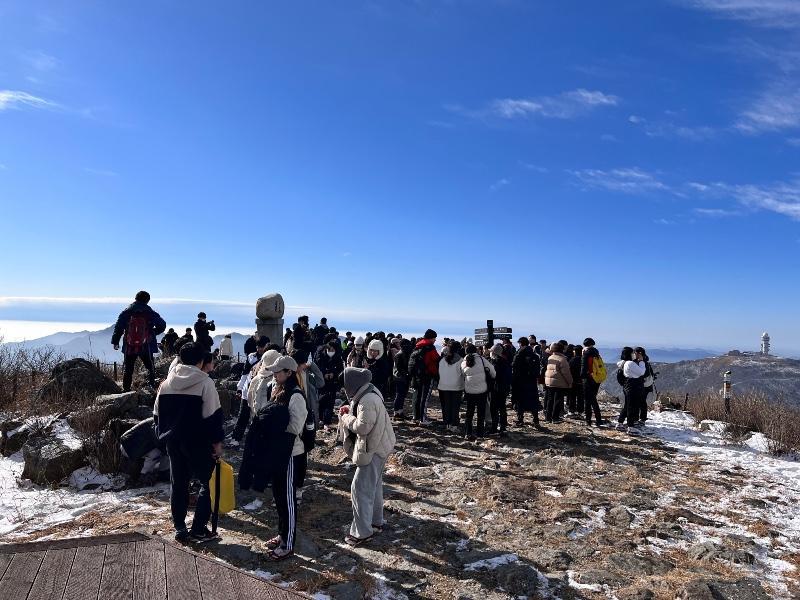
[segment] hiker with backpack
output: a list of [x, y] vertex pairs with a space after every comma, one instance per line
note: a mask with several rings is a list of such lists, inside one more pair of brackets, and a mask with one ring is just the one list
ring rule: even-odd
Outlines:
[[451, 340], [448, 346], [443, 348], [439, 364], [439, 380], [438, 389], [443, 418], [443, 424], [448, 432], [455, 433], [459, 432], [461, 402], [464, 392], [464, 373], [461, 367], [464, 356], [462, 348], [459, 342]]
[[415, 389], [414, 412], [414, 423], [419, 426], [428, 424], [427, 411], [427, 404], [433, 389], [434, 384], [438, 379], [438, 371], [440, 356], [435, 346], [437, 334], [433, 329], [427, 329], [422, 340], [417, 342], [414, 349], [409, 357], [409, 375], [411, 379], [411, 384]]
[[317, 325], [314, 327], [313, 332], [314, 346], [315, 350], [324, 345], [326, 336], [330, 333], [330, 329], [327, 323], [327, 318], [322, 317]]
[[133, 373], [137, 358], [141, 360], [148, 371], [148, 381], [151, 386], [155, 387], [155, 371], [153, 361], [153, 354], [158, 353], [157, 336], [166, 330], [166, 322], [149, 306], [150, 294], [145, 291], [139, 291], [135, 297], [135, 301], [120, 313], [115, 324], [111, 342], [115, 350], [120, 350], [119, 344], [122, 339], [122, 350], [124, 357], [123, 380], [123, 391], [130, 391], [133, 377]]
[[200, 312], [197, 316], [197, 320], [194, 325], [194, 330], [196, 338], [196, 342], [203, 346], [206, 350], [210, 352], [213, 346], [213, 340], [209, 332], [215, 331], [215, 324], [213, 320], [207, 321], [206, 313]]
[[520, 337], [518, 341], [519, 347], [512, 364], [512, 403], [517, 412], [516, 426], [524, 425], [524, 412], [532, 412], [534, 427], [539, 428], [539, 418], [538, 413], [541, 408], [538, 391], [538, 381], [541, 370], [539, 355], [534, 352], [527, 337]]
[[504, 436], [508, 427], [507, 406], [507, 399], [511, 389], [512, 381], [512, 369], [511, 362], [507, 357], [504, 346], [498, 343], [493, 346], [490, 352], [490, 358], [496, 373], [494, 384], [490, 391], [490, 407], [492, 427], [491, 432]]
[[[305, 446], [301, 436], [304, 430], [308, 414], [305, 395], [299, 387], [296, 373], [298, 366], [295, 360], [289, 356], [280, 356], [272, 364], [262, 367], [273, 373], [273, 381], [269, 386], [268, 396], [273, 402], [288, 407], [289, 420], [285, 430], [291, 448], [288, 459], [284, 464], [282, 453], [279, 462], [273, 466], [271, 485], [276, 508], [278, 512], [279, 535], [267, 541], [266, 545], [270, 550], [268, 558], [275, 561], [283, 560], [293, 555], [296, 536], [296, 512], [297, 506], [296, 497], [295, 474], [296, 459], [306, 454]], [[262, 460], [271, 461], [273, 456], [261, 456]]]
[[294, 457], [295, 478], [294, 483], [297, 490], [303, 487], [307, 470], [308, 454], [315, 446], [317, 427], [317, 416], [319, 412], [319, 390], [324, 387], [325, 381], [322, 373], [317, 365], [309, 360], [309, 354], [303, 350], [295, 350], [291, 356], [297, 364], [296, 376], [300, 390], [305, 394], [307, 414], [303, 430], [300, 437], [304, 447], [304, 453]]
[[347, 368], [344, 374], [344, 389], [351, 405], [341, 406], [339, 419], [340, 427], [339, 434], [346, 454], [357, 467], [351, 485], [351, 495], [353, 518], [349, 532], [345, 539], [347, 544], [354, 547], [362, 544], [384, 529], [383, 508], [383, 477], [386, 461], [394, 448], [396, 440], [392, 425], [382, 397], [371, 381], [371, 373], [367, 369]]
[[592, 420], [592, 412], [594, 414], [597, 427], [602, 426], [603, 422], [597, 396], [600, 386], [607, 377], [605, 364], [597, 349], [593, 338], [588, 337], [583, 340], [584, 349], [581, 358], [580, 378], [583, 386], [583, 390], [586, 424], [590, 427]]
[[[204, 346], [192, 342], [183, 345], [179, 354], [180, 361], [159, 387], [153, 409], [154, 422], [159, 440], [166, 443], [166, 449], [169, 456], [172, 482], [170, 500], [173, 523], [176, 531], [175, 540], [182, 543], [193, 542], [207, 542], [217, 536], [206, 528], [212, 511], [211, 506], [209, 482], [216, 462], [222, 452], [222, 443], [225, 436], [223, 426], [223, 414], [215, 384], [202, 369], [207, 353]], [[191, 478], [199, 480], [200, 488], [191, 529], [187, 530], [185, 522], [189, 504], [189, 490]]]
[[573, 381], [568, 359], [564, 353], [565, 347], [562, 342], [555, 342], [550, 347], [550, 354], [548, 358], [545, 373], [546, 399], [545, 403], [546, 407], [545, 418], [547, 423], [562, 423], [561, 417], [564, 407], [564, 401], [568, 390], [572, 388]]
[[465, 427], [465, 438], [470, 439], [475, 439], [473, 432], [473, 417], [477, 408], [477, 425], [476, 432], [478, 438], [483, 438], [485, 431], [486, 411], [488, 394], [496, 377], [496, 373], [493, 363], [478, 354], [477, 349], [473, 344], [468, 344], [466, 348], [466, 356], [460, 365], [465, 378], [465, 400], [466, 404]]
[[409, 358], [413, 350], [410, 340], [399, 339], [399, 351], [394, 355], [393, 362], [393, 369], [392, 373], [394, 386], [394, 394], [393, 417], [396, 421], [405, 419], [405, 411], [404, 409], [406, 397], [410, 386], [410, 376], [408, 368]]
[[624, 402], [619, 415], [617, 429], [627, 430], [636, 425], [640, 412], [640, 405], [644, 397], [644, 385], [645, 365], [642, 353], [635, 352], [633, 348], [627, 346], [622, 349], [621, 358], [618, 362], [617, 381], [623, 389], [624, 397]]

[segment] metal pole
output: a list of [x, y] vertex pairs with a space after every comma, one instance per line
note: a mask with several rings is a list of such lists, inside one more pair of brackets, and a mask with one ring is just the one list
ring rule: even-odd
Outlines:
[[731, 379], [731, 371], [726, 371], [723, 375], [723, 397], [725, 406], [725, 410], [726, 414], [730, 415], [731, 393], [732, 384]]
[[116, 381], [118, 377], [118, 370], [117, 363], [115, 360], [113, 364], [113, 368], [114, 380]]
[[493, 346], [494, 340], [494, 333], [493, 320], [487, 320], [487, 342], [490, 347]]

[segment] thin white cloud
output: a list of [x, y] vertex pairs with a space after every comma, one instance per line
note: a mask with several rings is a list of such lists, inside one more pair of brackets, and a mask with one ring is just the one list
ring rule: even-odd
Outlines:
[[760, 26], [786, 29], [800, 26], [800, 3], [796, 0], [682, 0], [683, 3], [696, 8], [712, 12], [724, 18], [746, 21]]
[[663, 218], [659, 218], [659, 219], [654, 220], [654, 223], [659, 225], [668, 226], [674, 225], [677, 223], [674, 221]]
[[51, 71], [58, 67], [60, 61], [53, 56], [39, 50], [25, 53], [22, 56], [23, 61], [29, 66], [35, 70], [41, 72], [46, 72]]
[[718, 218], [729, 217], [734, 216], [738, 216], [742, 213], [736, 211], [724, 209], [716, 208], [696, 208], [692, 210], [694, 214], [705, 217]]
[[606, 133], [608, 134], [603, 134], [599, 137], [602, 141], [611, 142], [618, 142], [619, 140], [615, 135]]
[[[688, 184], [692, 188], [710, 198], [719, 199], [733, 199], [744, 209], [751, 211], [764, 211], [773, 212], [800, 221], [800, 177], [787, 181], [781, 181], [768, 184], [732, 184], [724, 182], [717, 182], [706, 185], [694, 183]], [[728, 209], [695, 209], [697, 213], [706, 216], [732, 216], [741, 212]]]
[[27, 108], [48, 109], [57, 108], [58, 104], [40, 97], [35, 96], [26, 92], [14, 90], [0, 90], [0, 111], [11, 109], [29, 107]]
[[525, 162], [523, 161], [519, 161], [520, 166], [528, 170], [529, 170], [544, 174], [549, 172], [549, 169], [545, 167], [532, 163]]
[[490, 191], [494, 192], [510, 184], [510, 180], [506, 178], [502, 178], [493, 183], [490, 187]]
[[796, 137], [792, 138], [787, 138], [786, 143], [792, 146], [799, 147], [800, 147], [800, 138]]
[[500, 98], [492, 100], [485, 108], [475, 110], [467, 109], [460, 105], [444, 105], [447, 110], [472, 118], [497, 118], [506, 120], [523, 119], [538, 117], [544, 118], [567, 119], [575, 118], [586, 114], [598, 108], [618, 105], [620, 101], [619, 97], [599, 91], [594, 91], [581, 88], [552, 96], [545, 96], [526, 98]]
[[111, 170], [90, 168], [87, 167], [82, 169], [84, 172], [96, 175], [107, 177], [114, 177], [119, 176], [117, 172]]
[[800, 128], [800, 90], [794, 85], [789, 84], [771, 88], [764, 92], [746, 109], [741, 113], [735, 127], [745, 133], [754, 134]]
[[628, 194], [641, 194], [662, 191], [669, 191], [670, 187], [662, 182], [653, 174], [636, 167], [609, 170], [589, 169], [568, 171], [588, 187], [605, 189]]
[[712, 138], [716, 135], [716, 131], [712, 128], [707, 126], [692, 126], [680, 125], [670, 121], [656, 121], [652, 122], [640, 116], [632, 115], [628, 118], [629, 122], [640, 127], [647, 137], [655, 137], [673, 139], [682, 139], [692, 141], [704, 141]]

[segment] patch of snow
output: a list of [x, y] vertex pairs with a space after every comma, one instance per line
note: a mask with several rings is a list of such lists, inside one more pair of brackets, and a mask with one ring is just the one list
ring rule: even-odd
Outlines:
[[546, 490], [544, 493], [553, 497], [562, 497], [563, 495], [562, 493], [556, 490], [552, 489], [550, 490]]
[[388, 579], [383, 573], [377, 572], [370, 572], [369, 575], [374, 578], [376, 585], [370, 596], [370, 600], [408, 600], [408, 596], [401, 592], [392, 589], [387, 585]]
[[332, 597], [324, 593], [320, 592], [316, 592], [311, 596], [312, 600], [332, 600]]
[[82, 448], [82, 442], [69, 424], [64, 420], [58, 420], [53, 423], [52, 430], [53, 435], [69, 448], [75, 450]]
[[249, 511], [256, 510], [263, 506], [263, 501], [257, 498], [241, 507], [243, 508], [241, 509]]
[[503, 565], [514, 563], [519, 561], [518, 555], [513, 553], [505, 554], [495, 557], [481, 560], [465, 565], [464, 569], [468, 571], [474, 571], [484, 569], [489, 570], [493, 570]]
[[87, 489], [99, 489], [105, 491], [113, 489], [120, 489], [124, 486], [125, 480], [124, 476], [111, 476], [102, 474], [92, 467], [87, 466], [78, 469], [71, 474], [68, 480], [70, 486], [80, 491]]
[[261, 579], [268, 581], [272, 581], [276, 579], [279, 575], [260, 569], [250, 571], [251, 574]]

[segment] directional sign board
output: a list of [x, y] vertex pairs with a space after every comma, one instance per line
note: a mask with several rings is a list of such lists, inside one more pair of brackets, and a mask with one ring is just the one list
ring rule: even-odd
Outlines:
[[[500, 334], [496, 334], [493, 336], [495, 340], [504, 340], [508, 339], [509, 340], [513, 339], [512, 334], [508, 333], [502, 333]], [[475, 341], [486, 341], [488, 338], [488, 334], [479, 334], [474, 337]]]
[[[494, 327], [494, 334], [511, 334], [513, 329], [509, 327]], [[475, 335], [488, 334], [488, 328], [479, 328], [475, 330]]]

